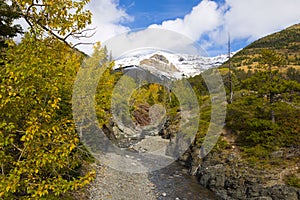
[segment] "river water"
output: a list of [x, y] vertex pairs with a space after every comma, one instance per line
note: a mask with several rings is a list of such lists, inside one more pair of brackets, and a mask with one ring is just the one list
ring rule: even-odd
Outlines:
[[212, 200], [219, 199], [212, 192], [205, 188], [200, 185], [196, 178], [196, 177], [188, 175], [187, 169], [175, 161], [174, 163], [170, 165], [165, 168], [150, 173], [149, 178], [155, 185], [157, 190], [160, 194], [157, 199], [160, 200], [172, 199], [175, 200]]
[[[189, 200], [212, 200], [217, 198], [212, 192], [205, 188], [201, 186], [195, 176], [188, 175], [188, 169], [186, 168], [178, 162], [174, 161], [164, 167], [158, 169], [160, 170], [153, 171], [148, 174], [148, 178], [155, 186], [155, 190], [157, 195], [157, 199], [162, 200], [166, 199]], [[147, 150], [152, 152], [156, 149], [163, 147], [164, 150], [159, 154], [159, 158], [153, 159], [152, 165], [156, 161], [163, 159], [164, 155], [165, 149], [169, 141], [162, 138], [158, 136], [151, 136], [147, 137], [137, 144], [136, 143], [135, 148], [146, 148]]]

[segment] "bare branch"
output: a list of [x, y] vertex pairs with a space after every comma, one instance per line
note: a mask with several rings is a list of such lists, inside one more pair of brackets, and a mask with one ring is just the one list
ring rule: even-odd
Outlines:
[[18, 159], [18, 161], [20, 161], [26, 149], [26, 145], [23, 150], [22, 150], [20, 155]]
[[[63, 37], [58, 34], [54, 32], [60, 30], [54, 30], [48, 27], [40, 22], [39, 19], [35, 19], [30, 16], [30, 12], [32, 8], [36, 6], [41, 7], [45, 7], [50, 5], [34, 3], [34, 0], [32, 0], [31, 5], [29, 5], [26, 11], [21, 13], [21, 15], [25, 20], [26, 22], [30, 27], [33, 32], [35, 30], [34, 27], [36, 25], [40, 27], [44, 30], [49, 34], [61, 41], [71, 48], [73, 48], [76, 46], [85, 44], [86, 45], [90, 45], [95, 43], [78, 43], [72, 46], [68, 41], [67, 43], [67, 39], [71, 36], [76, 39], [84, 38], [88, 38], [92, 37], [95, 33], [94, 31], [91, 35], [83, 34], [86, 32], [91, 31], [96, 29], [94, 28], [87, 29], [77, 32], [72, 32], [67, 35], [64, 37]], [[17, 4], [20, 9], [21, 7], [21, 6]]]
[[79, 32], [71, 32], [64, 37], [65, 41], [66, 40], [71, 36], [74, 38], [78, 39], [83, 38], [90, 38], [94, 36], [96, 32], [95, 30], [92, 34], [88, 35], [83, 33], [85, 33], [89, 31], [92, 31], [96, 29], [97, 28], [87, 28], [89, 29], [85, 29]]
[[33, 6], [44, 7], [50, 6], [51, 5], [41, 4], [34, 4], [36, 3], [32, 4]]
[[86, 43], [80, 42], [82, 43], [77, 43], [71, 47], [74, 48], [77, 46], [82, 45], [95, 45], [95, 43], [90, 42], [92, 43]]
[[24, 151], [18, 147], [14, 144], [12, 142], [12, 146], [13, 146], [18, 150], [21, 152]]
[[2, 175], [5, 176], [4, 169], [4, 165], [2, 163], [1, 166]]

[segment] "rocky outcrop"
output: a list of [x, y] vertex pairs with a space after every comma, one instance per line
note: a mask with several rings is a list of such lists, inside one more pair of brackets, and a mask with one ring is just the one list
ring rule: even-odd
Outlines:
[[198, 170], [196, 177], [197, 176], [201, 185], [211, 190], [223, 199], [251, 199], [280, 200], [284, 199], [289, 200], [298, 200], [300, 197], [300, 190], [296, 188], [291, 187], [284, 185], [278, 185], [268, 186], [268, 182], [275, 178], [275, 176], [269, 172], [246, 168], [245, 166], [231, 166], [227, 164], [207, 165], [208, 163], [204, 162]]
[[[201, 185], [209, 189], [223, 199], [230, 200], [236, 200], [234, 199], [244, 200], [248, 199], [255, 200], [300, 200], [300, 189], [286, 185], [282, 179], [285, 171], [298, 171], [300, 166], [290, 166], [284, 170], [275, 167], [271, 169], [260, 169], [256, 166], [249, 166], [240, 156], [235, 147], [231, 149], [224, 150], [221, 152], [217, 152], [211, 153], [203, 159], [195, 158], [197, 157], [195, 149], [188, 152], [182, 159], [186, 161], [190, 168], [190, 172], [195, 174]], [[273, 156], [280, 154], [279, 152], [274, 152]], [[296, 152], [294, 156], [299, 156]]]
[[102, 127], [102, 129], [104, 133], [112, 143], [122, 148], [126, 148], [133, 144], [137, 143], [141, 138], [141, 136], [140, 134], [136, 134], [137, 130], [133, 130], [127, 127], [121, 127], [111, 120], [110, 121], [110, 122]]
[[175, 64], [170, 63], [168, 59], [162, 55], [158, 54], [154, 54], [154, 55], [149, 58], [150, 59], [145, 59], [141, 61], [140, 60], [140, 65], [143, 66], [152, 66], [158, 69], [159, 70], [166, 72], [178, 72], [178, 69], [173, 65]]
[[[133, 111], [133, 119], [132, 120], [134, 124], [131, 126], [126, 126], [119, 122], [119, 124], [110, 119], [108, 124], [103, 125], [102, 129], [105, 134], [111, 142], [118, 146], [122, 148], [127, 148], [139, 142], [147, 136], [154, 136], [158, 135], [161, 128], [165, 123], [155, 123], [165, 120], [158, 118], [165, 115], [161, 111], [162, 109], [158, 106], [151, 106], [148, 104], [142, 104], [137, 107], [137, 109]], [[165, 137], [162, 138], [166, 139]]]

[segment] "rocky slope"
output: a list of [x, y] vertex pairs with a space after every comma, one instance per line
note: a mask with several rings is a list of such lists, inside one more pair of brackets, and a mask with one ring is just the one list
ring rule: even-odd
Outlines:
[[[272, 168], [260, 168], [257, 166], [250, 165], [242, 159], [238, 149], [233, 143], [231, 148], [220, 152], [210, 153], [207, 157], [202, 160], [196, 159], [198, 151], [192, 152], [193, 159], [189, 159], [188, 164], [190, 164], [190, 170], [198, 179], [201, 185], [209, 189], [223, 199], [230, 200], [240, 199], [241, 200], [251, 199], [256, 200], [260, 199], [269, 200], [296, 200], [300, 199], [300, 189], [286, 185], [283, 179], [284, 179], [285, 175], [293, 172], [297, 172], [300, 168], [299, 163], [291, 166]], [[285, 152], [284, 155], [279, 152], [274, 152], [273, 155], [278, 156], [282, 159], [287, 159], [286, 156], [295, 157], [300, 157], [300, 150], [296, 150], [293, 152]]]

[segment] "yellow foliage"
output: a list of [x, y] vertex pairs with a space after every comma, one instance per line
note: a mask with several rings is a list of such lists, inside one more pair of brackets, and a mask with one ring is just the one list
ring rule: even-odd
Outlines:
[[89, 24], [91, 24], [91, 12], [83, 8], [90, 0], [80, 0], [76, 1], [70, 0], [39, 0], [35, 1], [21, 0], [15, 0], [15, 2], [28, 22], [30, 22], [32, 31], [36, 34], [40, 33], [42, 36], [45, 31], [52, 32], [56, 30], [61, 37], [65, 36], [71, 33], [77, 33], [81, 30], [85, 28]]
[[72, 97], [72, 86], [81, 63], [83, 56], [63, 43], [51, 38], [47, 38], [43, 40], [33, 40], [27, 33], [20, 44], [8, 48], [7, 61], [4, 65], [0, 77], [1, 86], [0, 91], [0, 152], [1, 158], [0, 163], [1, 167], [0, 199], [38, 198], [46, 195], [50, 192], [59, 195], [71, 190], [75, 184], [80, 188], [88, 183], [93, 179], [89, 176], [93, 173], [88, 171], [85, 175], [72, 175], [84, 161], [83, 155], [78, 150], [79, 139], [75, 129], [70, 102]]

